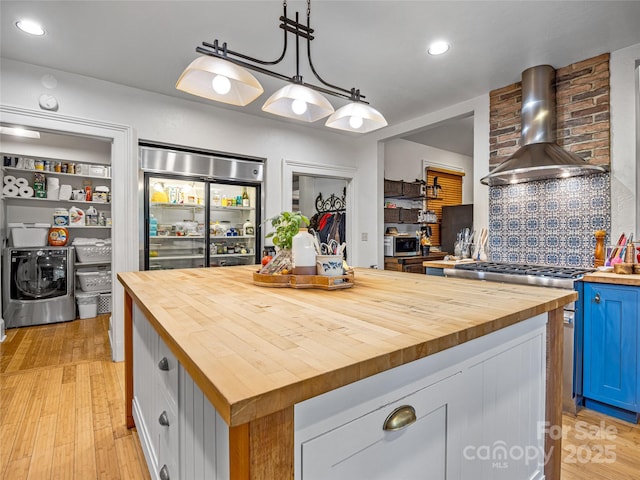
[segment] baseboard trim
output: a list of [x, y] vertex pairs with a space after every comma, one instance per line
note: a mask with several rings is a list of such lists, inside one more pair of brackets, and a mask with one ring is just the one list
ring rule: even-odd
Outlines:
[[134, 396], [133, 403], [133, 407], [132, 412], [142, 449], [144, 454], [148, 469], [152, 477], [158, 479], [160, 474], [157, 470], [157, 456], [152, 446], [150, 436], [136, 399]]

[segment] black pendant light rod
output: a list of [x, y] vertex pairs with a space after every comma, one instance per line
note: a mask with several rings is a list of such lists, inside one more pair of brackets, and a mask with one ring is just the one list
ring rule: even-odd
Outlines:
[[[225, 60], [242, 67], [282, 80], [302, 85], [325, 94], [358, 102], [369, 104], [360, 93], [359, 89], [353, 88], [349, 90], [329, 83], [322, 79], [315, 69], [311, 57], [311, 41], [316, 37], [312, 36], [315, 30], [310, 27], [310, 0], [307, 1], [307, 25], [300, 24], [298, 15], [296, 11], [296, 20], [288, 19], [287, 14], [287, 3], [283, 1], [283, 16], [279, 17], [281, 23], [280, 28], [284, 30], [283, 50], [279, 58], [272, 61], [265, 61], [237, 52], [227, 49], [226, 41], [221, 48], [217, 39], [212, 44], [208, 42], [202, 42], [203, 47], [197, 47], [195, 52]], [[288, 31], [296, 36], [296, 76], [290, 77], [253, 64], [266, 65], [278, 65], [284, 58], [287, 51], [287, 35]], [[303, 81], [299, 73], [299, 41], [301, 37], [307, 40], [307, 56], [311, 72], [325, 87], [310, 84]]]
[[[314, 37], [307, 37], [307, 52], [308, 62], [311, 70], [314, 75], [321, 83], [330, 88], [346, 93], [351, 100], [356, 101], [360, 101], [366, 97], [363, 95], [361, 95], [359, 89], [352, 88], [351, 91], [338, 86], [329, 83], [322, 79], [316, 70], [313, 64], [311, 56], [311, 41]], [[312, 32], [314, 31], [310, 27], [310, 5], [307, 11], [307, 29]], [[367, 101], [362, 103], [368, 103]]]

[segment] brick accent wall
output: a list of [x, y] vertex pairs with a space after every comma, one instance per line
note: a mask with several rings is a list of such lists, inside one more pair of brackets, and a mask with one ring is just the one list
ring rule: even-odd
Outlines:
[[[556, 69], [556, 89], [557, 143], [594, 164], [610, 164], [610, 135], [609, 62], [610, 55], [606, 53], [568, 66]], [[521, 81], [490, 92], [490, 166], [495, 166], [505, 160], [520, 147], [520, 135]]]

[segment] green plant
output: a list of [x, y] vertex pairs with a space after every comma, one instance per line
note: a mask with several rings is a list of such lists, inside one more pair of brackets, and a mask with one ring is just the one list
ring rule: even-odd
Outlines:
[[284, 249], [292, 249], [292, 238], [298, 233], [299, 229], [302, 225], [309, 225], [309, 219], [299, 212], [291, 212], [285, 211], [264, 221], [265, 223], [270, 222], [275, 231], [269, 232], [266, 236], [266, 238], [271, 238], [275, 246]]

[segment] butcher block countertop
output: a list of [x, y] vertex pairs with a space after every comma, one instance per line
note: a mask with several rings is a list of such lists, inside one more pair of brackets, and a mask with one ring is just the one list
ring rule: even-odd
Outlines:
[[118, 277], [133, 302], [138, 305], [183, 366], [229, 425], [236, 426], [284, 409], [304, 400], [381, 372], [466, 342], [574, 301], [578, 295], [574, 291], [421, 275], [366, 269], [355, 269], [355, 287], [336, 291], [259, 287], [251, 282], [256, 266], [235, 267], [133, 272], [119, 273]]
[[476, 263], [472, 260], [465, 260], [461, 261], [449, 260], [435, 260], [433, 261], [424, 261], [423, 264], [424, 267], [435, 268], [455, 268], [456, 265], [463, 263]]
[[613, 272], [602, 272], [600, 271], [588, 274], [583, 277], [583, 282], [604, 283], [620, 285], [640, 286], [640, 274], [617, 274]]

